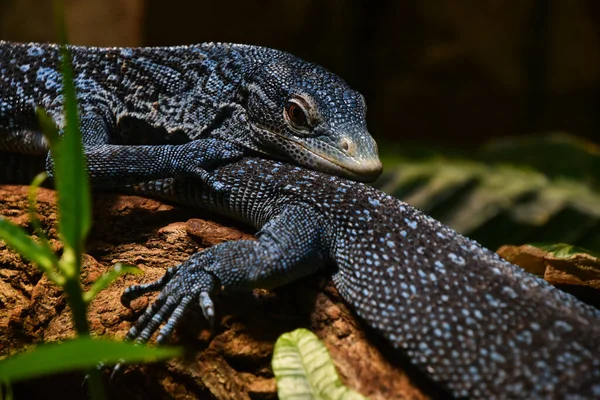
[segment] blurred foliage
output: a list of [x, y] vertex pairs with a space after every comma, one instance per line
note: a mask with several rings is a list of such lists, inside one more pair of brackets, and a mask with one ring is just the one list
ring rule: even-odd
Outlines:
[[86, 336], [81, 336], [58, 343], [48, 343], [39, 345], [32, 350], [15, 355], [0, 362], [0, 382], [6, 381], [15, 382], [65, 372], [97, 369], [99, 365], [112, 365], [125, 361], [133, 363], [142, 362], [155, 362], [181, 356], [182, 350], [171, 347], [155, 347], [137, 346], [130, 343]]
[[460, 232], [493, 249], [505, 244], [519, 244], [535, 242], [566, 243], [596, 250], [600, 249], [600, 192], [598, 188], [598, 169], [600, 157], [597, 146], [563, 134], [509, 141], [504, 140], [487, 144], [481, 151], [471, 154], [413, 147], [381, 146], [385, 173], [376, 183], [377, 187], [424, 211]]
[[600, 189], [600, 147], [594, 143], [561, 133], [557, 133], [542, 137], [533, 137], [513, 138], [497, 140], [484, 145], [477, 158], [483, 162], [502, 163], [518, 166], [527, 166], [539, 171], [552, 178], [570, 178], [589, 185], [594, 188]]

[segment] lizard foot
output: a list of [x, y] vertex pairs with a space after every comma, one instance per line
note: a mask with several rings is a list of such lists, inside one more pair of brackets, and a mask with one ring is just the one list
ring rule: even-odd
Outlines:
[[210, 189], [217, 192], [225, 192], [226, 185], [219, 181], [206, 169], [210, 170], [215, 167], [237, 160], [244, 156], [244, 151], [236, 145], [231, 143], [216, 139], [199, 139], [184, 144], [172, 147], [175, 152], [171, 162], [174, 175], [192, 176], [200, 179]]
[[156, 281], [148, 284], [132, 286], [126, 289], [121, 298], [123, 305], [129, 306], [130, 301], [150, 292], [162, 290], [155, 301], [144, 313], [126, 335], [125, 339], [139, 343], [147, 342], [164, 321], [165, 325], [160, 329], [156, 341], [161, 344], [169, 338], [174, 328], [194, 299], [198, 300], [204, 315], [212, 326], [214, 318], [214, 306], [210, 296], [218, 290], [220, 286], [217, 278], [206, 269], [212, 262], [213, 257], [207, 250], [193, 256], [185, 262], [173, 268], [169, 269], [163, 277]]
[[[193, 256], [185, 262], [168, 270], [164, 276], [157, 281], [147, 284], [131, 286], [126, 289], [121, 298], [122, 304], [129, 307], [131, 301], [147, 293], [159, 290], [161, 291], [154, 303], [147, 309], [131, 328], [125, 337], [125, 341], [132, 341], [138, 344], [148, 342], [154, 333], [159, 330], [156, 342], [160, 344], [166, 342], [171, 335], [175, 327], [182, 317], [186, 309], [197, 299], [207, 320], [212, 327], [214, 320], [214, 305], [210, 296], [216, 292], [220, 287], [218, 279], [205, 269], [213, 263], [213, 258], [210, 252], [204, 251]], [[122, 364], [117, 364], [112, 371], [111, 378], [118, 374]], [[158, 328], [164, 323], [163, 328]]]

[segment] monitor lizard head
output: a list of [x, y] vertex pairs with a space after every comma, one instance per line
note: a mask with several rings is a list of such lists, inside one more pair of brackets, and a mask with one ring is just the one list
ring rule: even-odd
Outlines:
[[275, 154], [303, 166], [355, 180], [368, 182], [373, 181], [382, 173], [376, 142], [368, 132], [366, 124], [366, 104], [362, 95], [348, 86], [340, 77], [317, 65], [306, 62], [286, 53], [279, 53], [273, 59], [261, 64], [249, 75], [246, 87], [247, 116], [253, 135], [252, 139], [257, 150]]

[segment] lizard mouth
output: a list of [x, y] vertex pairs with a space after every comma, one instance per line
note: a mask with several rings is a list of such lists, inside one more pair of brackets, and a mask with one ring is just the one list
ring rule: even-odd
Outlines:
[[382, 164], [377, 155], [377, 152], [359, 158], [346, 155], [340, 149], [330, 146], [332, 150], [339, 154], [339, 156], [334, 155], [320, 151], [311, 146], [282, 135], [277, 135], [282, 139], [296, 147], [301, 149], [304, 155], [308, 154], [308, 157], [299, 158], [295, 157], [291, 152], [287, 152], [290, 157], [301, 164], [311, 168], [350, 179], [363, 182], [372, 182], [382, 173]]

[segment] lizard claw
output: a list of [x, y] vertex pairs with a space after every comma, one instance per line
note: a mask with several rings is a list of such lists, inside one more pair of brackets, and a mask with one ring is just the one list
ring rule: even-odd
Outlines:
[[121, 376], [123, 364], [121, 363], [117, 363], [119, 364], [114, 365], [110, 375], [109, 380], [112, 381], [118, 377], [120, 374]]
[[[220, 286], [218, 280], [214, 275], [207, 271], [214, 260], [209, 249], [193, 256], [185, 262], [168, 270], [165, 276], [154, 282], [148, 284], [132, 286], [126, 289], [121, 298], [122, 303], [128, 307], [130, 301], [144, 294], [157, 290], [161, 291], [154, 303], [143, 313], [126, 335], [125, 340], [137, 343], [146, 343], [157, 330], [158, 331], [157, 342], [162, 344], [168, 340], [177, 324], [181, 319], [186, 309], [190, 306], [194, 299], [198, 298], [204, 314], [211, 326], [214, 321], [214, 305], [210, 297]], [[112, 372], [117, 373], [118, 368]]]
[[199, 303], [202, 309], [204, 316], [209, 323], [212, 329], [214, 323], [214, 315], [215, 317], [214, 309], [214, 305], [210, 296], [208, 292], [201, 292], [199, 296]]

